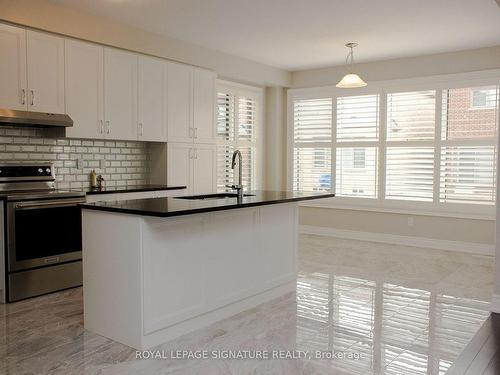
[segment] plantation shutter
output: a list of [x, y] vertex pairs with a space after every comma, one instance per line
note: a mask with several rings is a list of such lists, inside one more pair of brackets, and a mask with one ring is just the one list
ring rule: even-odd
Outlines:
[[331, 191], [331, 168], [332, 114], [332, 98], [320, 98], [314, 99], [298, 100], [294, 101], [294, 134], [293, 177], [293, 190], [304, 191]]
[[232, 190], [226, 186], [235, 184], [233, 171], [231, 167], [232, 157], [234, 150], [238, 149], [242, 154], [243, 161], [242, 170], [242, 182], [245, 190], [254, 190], [256, 187], [256, 176], [258, 125], [258, 101], [255, 97], [244, 95], [235, 95], [237, 94], [222, 91], [217, 93], [217, 134], [218, 138], [217, 155], [217, 187], [219, 191]]

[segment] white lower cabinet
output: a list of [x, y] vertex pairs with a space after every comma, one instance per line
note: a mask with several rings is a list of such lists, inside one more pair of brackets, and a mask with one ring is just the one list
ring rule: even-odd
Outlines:
[[168, 143], [167, 149], [167, 182], [171, 185], [183, 185], [187, 186], [186, 194], [193, 194], [214, 193], [216, 189], [216, 146], [211, 144]]
[[84, 324], [86, 329], [139, 350], [145, 350], [248, 309], [296, 290], [297, 261], [298, 203], [289, 203], [161, 218], [82, 209], [83, 239], [86, 247], [83, 254], [84, 306]]
[[193, 171], [193, 180], [192, 185], [194, 194], [212, 193], [216, 192], [216, 146], [209, 144], [196, 144], [193, 149], [194, 151], [192, 167]]

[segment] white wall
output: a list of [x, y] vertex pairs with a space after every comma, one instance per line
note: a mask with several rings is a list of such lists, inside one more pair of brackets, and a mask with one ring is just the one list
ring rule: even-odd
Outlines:
[[324, 228], [333, 228], [343, 230], [385, 234], [410, 237], [416, 237], [437, 240], [436, 245], [441, 241], [448, 241], [461, 242], [485, 245], [493, 245], [495, 241], [495, 221], [486, 219], [475, 219], [433, 216], [397, 213], [366, 211], [347, 209], [300, 207], [300, 224], [316, 226]]
[[286, 190], [286, 168], [283, 167], [286, 165], [286, 92], [284, 88], [280, 87], [268, 87], [266, 90], [266, 101], [265, 105], [266, 111], [265, 122], [266, 124], [264, 136], [264, 172], [265, 188], [271, 190]]
[[46, 0], [0, 0], [0, 20], [90, 41], [157, 56], [214, 70], [223, 78], [261, 86], [289, 86], [291, 75], [287, 71], [228, 54], [212, 50], [189, 43], [147, 32], [100, 17], [76, 11], [56, 5]]

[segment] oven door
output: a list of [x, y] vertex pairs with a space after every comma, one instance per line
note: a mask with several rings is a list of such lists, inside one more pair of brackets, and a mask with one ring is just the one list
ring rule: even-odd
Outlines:
[[80, 259], [82, 255], [82, 236], [81, 213], [78, 203], [82, 203], [83, 199], [57, 199], [33, 201], [9, 202], [7, 206], [7, 221], [8, 271], [14, 271], [60, 263]]

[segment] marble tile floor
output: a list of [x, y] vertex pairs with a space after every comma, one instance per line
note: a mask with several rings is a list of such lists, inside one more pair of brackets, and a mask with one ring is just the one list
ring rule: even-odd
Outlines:
[[[155, 348], [163, 356], [169, 357], [173, 350], [205, 351], [220, 355], [229, 351], [246, 350], [250, 353], [292, 353], [306, 353], [307, 358], [258, 360], [252, 359], [137, 359], [135, 350], [84, 330], [83, 323], [82, 289], [78, 288], [7, 305], [0, 305], [0, 374], [96, 374], [109, 375], [141, 374], [418, 374], [444, 374], [487, 317], [493, 281], [493, 258], [442, 251], [308, 235], [302, 235], [300, 239], [299, 270], [296, 293], [292, 293]], [[334, 351], [336, 358], [316, 358], [328, 356]]]

